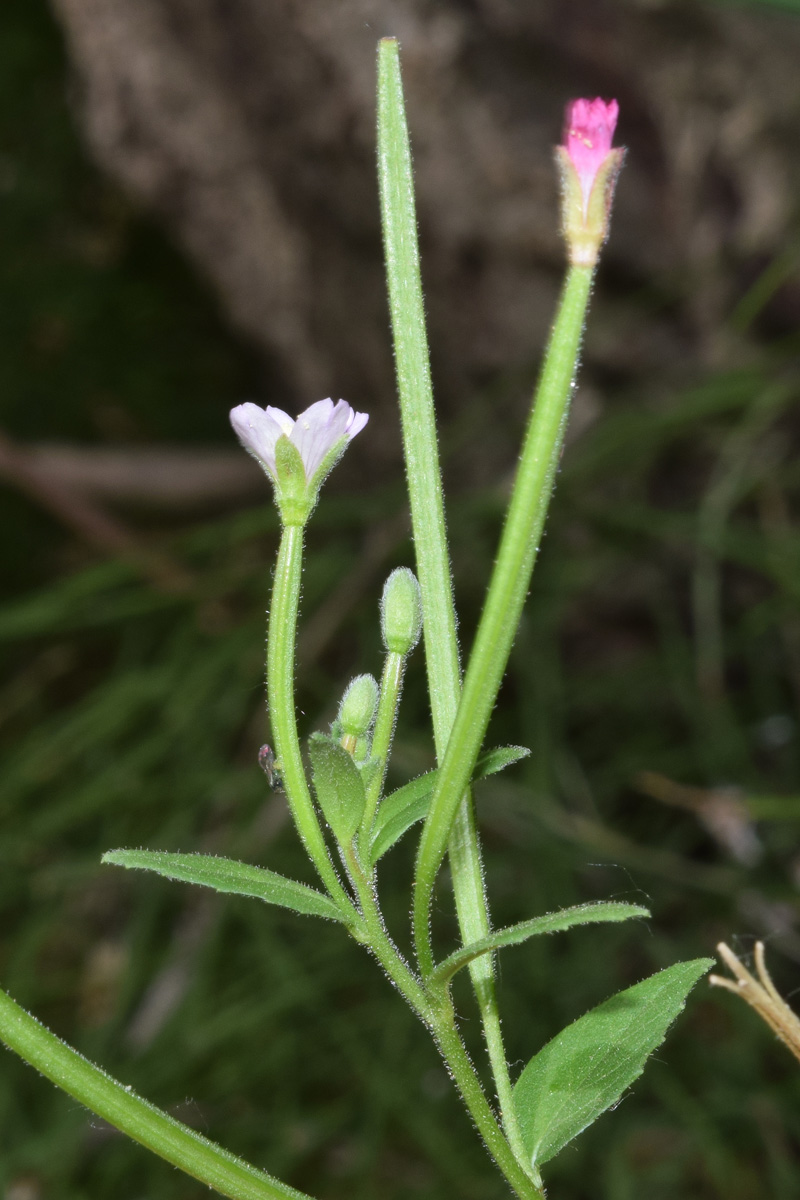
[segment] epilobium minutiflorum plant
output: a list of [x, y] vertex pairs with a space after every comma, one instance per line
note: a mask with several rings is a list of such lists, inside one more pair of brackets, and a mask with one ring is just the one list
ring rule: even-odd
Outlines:
[[[584, 904], [493, 931], [485, 889], [471, 791], [474, 780], [505, 768], [528, 752], [518, 747], [482, 748], [528, 590], [554, 482], [594, 270], [608, 230], [613, 192], [624, 151], [612, 148], [617, 102], [577, 100], [568, 107], [564, 143], [556, 152], [562, 180], [562, 210], [569, 265], [538, 384], [484, 609], [463, 676], [460, 667], [420, 279], [411, 166], [396, 41], [386, 39], [379, 45], [378, 157], [388, 285], [417, 568], [395, 570], [385, 584], [380, 611], [385, 657], [380, 683], [368, 673], [356, 676], [346, 690], [331, 729], [310, 733], [303, 756], [294, 700], [294, 661], [305, 527], [312, 515], [323, 481], [368, 419], [343, 401], [318, 400], [295, 420], [279, 409], [244, 403], [230, 414], [236, 434], [271, 479], [283, 527], [269, 612], [267, 678], [272, 748], [262, 750], [261, 763], [283, 788], [300, 838], [320, 879], [316, 889], [261, 868], [210, 856], [137, 850], [112, 850], [103, 861], [258, 899], [338, 924], [374, 957], [433, 1038], [467, 1109], [512, 1194], [528, 1200], [544, 1196], [541, 1167], [618, 1099], [642, 1070], [711, 960], [677, 963], [612, 997], [560, 1032], [512, 1079], [504, 1048], [495, 987], [495, 958], [500, 949], [591, 922], [620, 921], [649, 914], [640, 906], [615, 901]], [[0, 992], [0, 1036], [7, 1045], [80, 1102], [177, 1168], [234, 1200], [299, 1197], [303, 1194], [224, 1150], [139, 1097], [62, 1042]], [[422, 631], [437, 768], [387, 795], [384, 789], [404, 671]], [[412, 891], [413, 960], [402, 956], [382, 916], [378, 887], [381, 858], [415, 826], [420, 828]], [[450, 993], [453, 976], [464, 968], [472, 978], [493, 1083], [488, 1090], [465, 1049]], [[431, 915], [433, 889], [447, 857], [461, 938], [457, 948], [434, 945]], [[323, 927], [319, 936], [342, 936]]]

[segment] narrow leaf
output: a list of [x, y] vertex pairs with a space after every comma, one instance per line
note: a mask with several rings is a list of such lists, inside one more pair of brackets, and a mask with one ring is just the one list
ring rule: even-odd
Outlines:
[[344, 846], [350, 843], [359, 827], [366, 803], [365, 788], [359, 771], [352, 757], [341, 744], [322, 734], [316, 732], [309, 740], [309, 748], [315, 792], [321, 809], [339, 843]]
[[225, 858], [192, 853], [186, 854], [153, 851], [120, 849], [107, 852], [101, 857], [104, 863], [126, 867], [149, 870], [171, 879], [210, 887], [218, 891], [248, 896], [307, 915], [312, 915], [342, 921], [343, 914], [329, 897], [305, 885], [266, 869]]
[[536, 1167], [547, 1161], [612, 1105], [641, 1073], [648, 1057], [662, 1043], [669, 1027], [683, 1009], [687, 995], [699, 978], [713, 966], [713, 960], [704, 958], [676, 964], [615, 995], [568, 1026], [528, 1063], [514, 1087], [514, 1102], [525, 1147]]
[[500, 746], [489, 751], [478, 759], [472, 777], [473, 782], [499, 772], [516, 762], [529, 756], [530, 749], [520, 746]]
[[[438, 771], [433, 770], [418, 777], [392, 793], [382, 802], [376, 817], [372, 832], [369, 858], [372, 865], [397, 842], [412, 825], [425, 817], [436, 782]], [[526, 747], [509, 746], [492, 749], [478, 760], [473, 777], [473, 782], [499, 772], [515, 762], [529, 755], [530, 751]]]
[[383, 854], [394, 845], [413, 824], [423, 819], [428, 807], [438, 772], [433, 770], [412, 780], [396, 791], [390, 794], [381, 804], [376, 817], [372, 833], [369, 858], [373, 866]]
[[432, 982], [444, 984], [459, 970], [477, 958], [505, 947], [519, 944], [534, 936], [562, 931], [582, 924], [623, 921], [635, 917], [645, 917], [650, 915], [646, 908], [622, 902], [599, 902], [585, 904], [534, 918], [494, 932], [488, 936], [458, 950], [438, 965], [432, 976]]

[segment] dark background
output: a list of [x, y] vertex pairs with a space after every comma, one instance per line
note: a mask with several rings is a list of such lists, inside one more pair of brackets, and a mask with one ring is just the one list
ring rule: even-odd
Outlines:
[[[374, 176], [374, 51], [380, 35], [402, 39], [461, 640], [470, 645], [563, 262], [551, 155], [565, 102], [575, 95], [618, 97], [627, 159], [595, 294], [569, 438], [548, 532], [489, 741], [530, 745], [532, 756], [478, 794], [496, 925], [586, 899], [619, 897], [652, 905], [650, 924], [580, 930], [504, 953], [500, 988], [510, 1055], [520, 1067], [548, 1037], [608, 994], [677, 959], [709, 954], [722, 937], [744, 953], [762, 936], [780, 988], [798, 988], [800, 597], [798, 353], [800, 302], [800, 10], [797, 4], [608, 0], [340, 0], [5, 0], [0, 11], [0, 528], [3, 534], [0, 845], [0, 977], [5, 988], [74, 1045], [179, 1117], [321, 1200], [505, 1195], [424, 1033], [355, 945], [325, 924], [98, 865], [101, 850], [124, 845], [227, 853], [311, 880], [279, 794], [270, 794], [255, 758], [264, 737], [263, 624], [278, 531], [266, 484], [232, 440], [226, 412], [247, 398], [297, 411], [323, 395], [343, 396], [372, 418], [327, 486], [309, 531], [298, 679], [303, 733], [325, 726], [350, 675], [381, 668], [376, 604], [388, 569], [410, 561]], [[549, 1165], [553, 1200], [788, 1200], [800, 1194], [800, 1070], [746, 1006], [704, 984], [630, 1096]], [[0, 1194], [4, 1200], [192, 1199], [206, 1192], [105, 1127], [5, 1052], [0, 1057]], [[421, 654], [407, 683], [392, 772], [398, 783], [432, 765]], [[393, 930], [405, 945], [413, 837], [387, 858], [381, 890]], [[451, 896], [439, 889], [439, 946], [454, 936]], [[477, 1022], [466, 987], [457, 997], [477, 1053]]]

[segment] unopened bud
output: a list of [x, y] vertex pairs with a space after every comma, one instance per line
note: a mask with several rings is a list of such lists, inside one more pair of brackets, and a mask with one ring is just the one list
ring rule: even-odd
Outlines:
[[371, 727], [377, 706], [379, 691], [377, 682], [371, 674], [364, 674], [354, 678], [348, 686], [340, 703], [337, 720], [343, 736], [343, 742], [352, 740], [352, 747], [354, 750], [356, 740], [365, 736]]
[[618, 116], [618, 106], [615, 100], [605, 102], [599, 98], [592, 100], [578, 99], [567, 106], [563, 144], [556, 151], [562, 182], [562, 227], [572, 265], [593, 267], [597, 260], [600, 248], [608, 235], [611, 205], [616, 181], [625, 153], [623, 149], [613, 149], [611, 144]]
[[419, 638], [422, 624], [422, 607], [419, 583], [411, 570], [407, 568], [398, 568], [392, 572], [385, 584], [381, 604], [382, 633], [385, 647], [388, 651], [406, 656], [413, 650]]

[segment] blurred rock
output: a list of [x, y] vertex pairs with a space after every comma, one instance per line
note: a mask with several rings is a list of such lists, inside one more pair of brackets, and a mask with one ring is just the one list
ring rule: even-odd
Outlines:
[[768, 262], [785, 237], [800, 182], [796, 135], [800, 103], [800, 23], [777, 11], [665, 0], [553, 0], [524, 6], [505, 0], [433, 4], [420, 0], [306, 0], [300, 5], [276, 0], [52, 0], [65, 29], [80, 88], [84, 127], [98, 160], [165, 221], [217, 288], [232, 321], [263, 349], [298, 406], [321, 395], [341, 395], [372, 411], [389, 404], [393, 383], [382, 273], [374, 163], [374, 53], [379, 36], [400, 37], [416, 166], [419, 210], [435, 372], [440, 401], [448, 408], [501, 371], [534, 363], [548, 326], [561, 265], [551, 147], [558, 137], [564, 101], [575, 95], [614, 95], [621, 101], [620, 139], [630, 147], [598, 299], [639, 292], [652, 309], [647, 337], [632, 337], [621, 314], [611, 318], [614, 370], [635, 380], [655, 370], [717, 361], [733, 347], [719, 331], [754, 263]]

